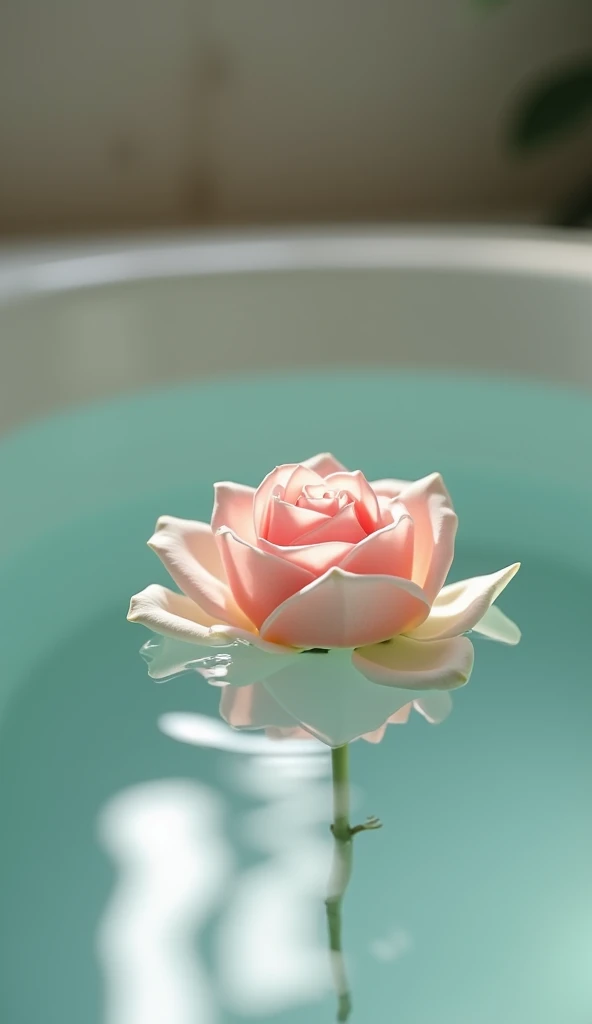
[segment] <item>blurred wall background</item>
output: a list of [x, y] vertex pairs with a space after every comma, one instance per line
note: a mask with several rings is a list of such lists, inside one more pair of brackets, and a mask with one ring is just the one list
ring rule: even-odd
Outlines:
[[4, 235], [171, 226], [348, 220], [532, 220], [570, 186], [583, 165], [592, 161], [592, 138], [584, 133], [527, 161], [516, 160], [505, 145], [505, 122], [517, 94], [543, 70], [592, 46], [592, 0], [276, 0], [1, 0], [0, 11], [0, 230]]

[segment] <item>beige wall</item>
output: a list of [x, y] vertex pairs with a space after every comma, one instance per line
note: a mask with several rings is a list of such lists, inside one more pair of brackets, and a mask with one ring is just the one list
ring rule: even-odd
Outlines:
[[0, 227], [5, 232], [179, 224], [390, 218], [481, 219], [530, 216], [576, 182], [585, 161], [592, 158], [592, 139], [581, 137], [524, 166], [507, 158], [500, 139], [503, 118], [518, 90], [538, 69], [592, 47], [592, 0], [512, 0], [486, 11], [473, 0], [93, 0], [1, 0], [0, 11]]

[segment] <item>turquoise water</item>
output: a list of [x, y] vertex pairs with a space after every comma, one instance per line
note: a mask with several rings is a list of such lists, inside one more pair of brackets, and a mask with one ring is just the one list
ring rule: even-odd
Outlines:
[[[165, 576], [144, 543], [159, 512], [208, 518], [210, 471], [196, 465], [176, 483], [158, 472], [163, 453], [154, 452], [154, 472], [142, 487], [111, 466], [111, 491], [89, 509], [68, 503], [44, 532], [45, 487], [78, 489], [79, 475], [62, 468], [86, 428], [95, 437], [98, 415], [81, 413], [65, 425], [72, 445], [53, 448], [54, 472], [38, 477], [40, 529], [16, 537], [3, 556], [3, 675], [0, 711], [0, 949], [0, 1020], [16, 1024], [211, 1024], [243, 1020], [319, 1024], [335, 1019], [323, 906], [331, 860], [329, 759], [326, 751], [217, 750], [179, 741], [163, 731], [163, 717], [175, 713], [216, 717], [220, 691], [191, 672], [161, 685], [151, 681], [138, 651], [149, 634], [124, 620], [129, 593]], [[549, 531], [562, 510], [543, 501], [547, 480], [532, 478], [523, 487], [533, 504], [518, 515], [514, 507], [525, 500], [512, 472], [483, 473], [443, 452], [442, 461], [462, 516], [455, 578], [493, 570], [522, 556], [524, 568], [503, 597], [502, 607], [523, 629], [523, 641], [516, 649], [476, 640], [476, 666], [470, 685], [454, 694], [454, 711], [444, 724], [432, 727], [415, 714], [406, 726], [391, 726], [378, 747], [356, 741], [350, 755], [356, 819], [379, 814], [384, 828], [356, 839], [354, 872], [344, 905], [344, 947], [353, 996], [352, 1020], [422, 1024], [578, 1024], [592, 1019], [592, 692], [589, 685], [590, 555], [569, 558]], [[138, 400], [101, 411], [105, 442], [112, 420], [134, 465]], [[587, 496], [571, 498], [565, 533], [576, 547], [586, 529]], [[168, 432], [187, 428], [186, 398], [167, 397]], [[41, 426], [26, 441], [46, 467], [40, 448], [59, 436]], [[31, 472], [23, 472], [23, 493], [10, 492], [30, 516]], [[463, 514], [482, 503], [484, 528], [463, 526]], [[384, 449], [370, 457], [369, 475], [386, 475]], [[245, 483], [258, 480], [258, 456], [243, 464]], [[218, 457], [233, 471], [239, 459], [228, 445]], [[211, 423], [206, 399], [198, 394], [195, 409]], [[495, 495], [497, 535], [486, 514]], [[414, 455], [407, 451], [402, 472], [412, 472]], [[356, 447], [344, 436], [344, 461]]]

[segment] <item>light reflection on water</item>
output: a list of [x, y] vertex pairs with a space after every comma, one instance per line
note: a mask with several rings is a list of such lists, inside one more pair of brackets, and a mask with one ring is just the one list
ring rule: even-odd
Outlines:
[[[171, 712], [161, 716], [158, 721], [158, 726], [163, 733], [173, 739], [196, 746], [252, 755], [268, 755], [273, 758], [285, 758], [297, 755], [310, 756], [312, 747], [316, 750], [318, 756], [328, 759], [328, 752], [325, 746], [311, 737], [303, 740], [279, 739], [255, 733], [241, 732], [230, 727], [223, 721], [199, 714]], [[299, 759], [297, 763], [300, 767], [303, 762]]]
[[[169, 716], [169, 735], [187, 740], [187, 732], [174, 728], [176, 719], [192, 719], [191, 741], [251, 755], [228, 763], [226, 787], [217, 789], [181, 778], [141, 784], [116, 795], [103, 809], [99, 821], [99, 838], [116, 871], [115, 885], [98, 930], [97, 945], [105, 983], [105, 1024], [215, 1024], [222, 1020], [220, 1004], [251, 1019], [315, 1002], [330, 988], [327, 954], [321, 943], [319, 924], [331, 850], [328, 833], [322, 834], [318, 826], [325, 821], [329, 804], [327, 751], [314, 742], [276, 742], [265, 737], [238, 733], [206, 716]], [[239, 869], [228, 829], [238, 829], [241, 843], [250, 851], [249, 865]], [[232, 818], [228, 790], [248, 795], [252, 808]], [[202, 933], [213, 926], [214, 969], [204, 961]]]
[[98, 930], [98, 951], [104, 975], [105, 995], [105, 1024], [196, 1024], [214, 1024], [219, 1018], [207, 971], [194, 949], [194, 938], [221, 900], [231, 871], [232, 854], [222, 831], [222, 800], [210, 788], [184, 780], [168, 780], [144, 784], [118, 794], [103, 810], [99, 821], [100, 838], [118, 873], [113, 891]]
[[269, 756], [251, 758], [245, 763], [234, 762], [233, 780], [236, 788], [258, 801], [259, 806], [244, 815], [240, 823], [240, 834], [247, 847], [260, 852], [263, 858], [237, 875], [230, 900], [221, 921], [217, 946], [224, 999], [232, 1011], [257, 1018], [279, 1013], [291, 1007], [315, 1002], [331, 987], [326, 948], [322, 943], [321, 918], [331, 851], [328, 830], [317, 827], [326, 821], [330, 799], [328, 787], [328, 756], [302, 757], [303, 766], [317, 770], [300, 772], [300, 757], [277, 758], [271, 764]]

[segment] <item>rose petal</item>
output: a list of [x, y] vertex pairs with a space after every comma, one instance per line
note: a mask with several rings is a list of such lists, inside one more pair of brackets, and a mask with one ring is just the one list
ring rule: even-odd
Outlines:
[[238, 606], [227, 583], [219, 552], [209, 524], [167, 516], [158, 519], [155, 533], [147, 544], [156, 553], [179, 588], [198, 605], [210, 614], [217, 621], [249, 629], [253, 626]]
[[448, 690], [433, 690], [414, 701], [413, 706], [415, 710], [419, 713], [431, 724], [440, 724], [451, 713], [453, 705], [451, 696]]
[[377, 497], [361, 470], [352, 472], [344, 472], [331, 474], [326, 477], [326, 484], [337, 490], [345, 490], [356, 499], [356, 512], [365, 531], [369, 533], [377, 527], [380, 517]]
[[[226, 526], [233, 530], [238, 536], [251, 543], [257, 542], [253, 522], [253, 508], [255, 492], [254, 488], [231, 482], [224, 481], [214, 484], [214, 490], [215, 494], [213, 511], [211, 521], [211, 529], [214, 536], [221, 527]], [[214, 544], [217, 553], [217, 545]]]
[[320, 576], [333, 566], [341, 564], [344, 558], [357, 549], [354, 545], [343, 542], [332, 542], [307, 545], [294, 545], [288, 546], [273, 544], [261, 538], [258, 543], [259, 549], [284, 559], [309, 571], [315, 576]]
[[272, 497], [269, 502], [267, 520], [266, 539], [274, 544], [289, 545], [302, 534], [315, 527], [328, 522], [329, 517], [321, 512], [303, 508], [287, 503], [278, 497]]
[[370, 481], [370, 486], [374, 492], [379, 497], [384, 497], [390, 500], [400, 495], [402, 491], [411, 485], [411, 481], [388, 478], [372, 481]]
[[[404, 507], [400, 501], [395, 502], [390, 498], [382, 496], [378, 496], [379, 512], [379, 528], [389, 525], [400, 518]], [[395, 515], [392, 514], [394, 510]]]
[[429, 612], [429, 605], [421, 589], [410, 581], [386, 575], [359, 575], [335, 567], [277, 606], [259, 628], [264, 639], [304, 648], [336, 648], [355, 647], [380, 642], [398, 633], [415, 628], [409, 624], [422, 622]]
[[342, 464], [329, 452], [325, 452], [316, 455], [304, 461], [302, 464], [318, 473], [322, 477], [326, 477], [328, 474], [343, 471], [347, 472], [346, 467]]
[[299, 535], [294, 539], [294, 543], [303, 544], [337, 541], [356, 544], [367, 536], [366, 532], [362, 527], [356, 514], [354, 503], [352, 502], [345, 506], [335, 515], [309, 530]]
[[489, 639], [512, 645], [518, 644], [521, 638], [521, 632], [518, 626], [502, 612], [500, 608], [496, 605], [492, 605], [481, 619], [472, 627], [474, 632], [481, 634]]
[[327, 516], [334, 516], [340, 509], [339, 495], [324, 484], [322, 485], [305, 486], [296, 503], [298, 507], [321, 513]]
[[520, 567], [520, 563], [516, 563], [498, 572], [458, 582], [443, 588], [434, 602], [429, 616], [424, 623], [409, 633], [417, 640], [436, 640], [457, 636], [473, 628], [483, 617], [492, 603], [512, 579]]
[[402, 490], [398, 500], [406, 507], [414, 522], [414, 564], [411, 578], [423, 588], [429, 600], [433, 601], [443, 586], [453, 560], [455, 539], [457, 527], [457, 518], [452, 506], [450, 497], [440, 474], [434, 473], [411, 484]]
[[[271, 471], [264, 479], [255, 493], [253, 506], [254, 528], [257, 536], [268, 537], [268, 525], [270, 509], [270, 499], [275, 495], [293, 504], [305, 483], [322, 484], [323, 480], [315, 471], [298, 464], [284, 464]], [[292, 480], [292, 486], [290, 492], [295, 491], [299, 481], [300, 489], [295, 494], [294, 499], [286, 497], [286, 491]]]
[[285, 485], [283, 498], [286, 502], [295, 504], [305, 486], [318, 485], [323, 485], [323, 478], [313, 470], [303, 465], [297, 465], [289, 479]]
[[[273, 657], [284, 656], [292, 657], [301, 652], [292, 648], [267, 641], [251, 631], [219, 623], [184, 595], [178, 594], [154, 583], [131, 599], [128, 615], [129, 621], [142, 623], [159, 635], [151, 662], [157, 662], [158, 679], [175, 673], [175, 668], [199, 658], [199, 646], [224, 648], [229, 653], [237, 641], [241, 641], [240, 652], [234, 651], [234, 665], [238, 662], [247, 647]], [[260, 662], [256, 672], [258, 677], [262, 675]], [[233, 678], [233, 684], [238, 685], [240, 680]], [[255, 664], [252, 658], [249, 665]]]
[[385, 643], [371, 645], [354, 651], [353, 663], [364, 676], [374, 683], [412, 690], [452, 689], [464, 685], [470, 677], [474, 656], [473, 644], [464, 636], [426, 643], [400, 636]]
[[350, 554], [346, 555], [341, 563], [341, 567], [347, 571], [362, 574], [392, 575], [401, 578], [410, 579], [413, 563], [414, 535], [414, 525], [410, 516], [406, 512], [395, 521], [371, 534], [355, 546]]
[[256, 536], [267, 536], [269, 510], [268, 509], [269, 501], [274, 493], [283, 497], [285, 486], [298, 464], [284, 464], [277, 467], [266, 476], [256, 490], [254, 498], [253, 511], [254, 528]]
[[217, 535], [222, 559], [232, 593], [238, 605], [257, 627], [279, 606], [289, 598], [314, 580], [313, 574], [300, 567], [251, 545], [239, 538], [230, 529], [222, 528]]
[[210, 627], [216, 624], [216, 620], [196, 604], [187, 596], [173, 592], [160, 585], [152, 584], [143, 591], [132, 597], [127, 617], [129, 621], [141, 623], [157, 633], [196, 644], [220, 646], [220, 638], [213, 634]]
[[202, 568], [208, 573], [223, 583], [227, 583], [222, 562], [215, 537], [208, 523], [163, 515], [157, 521], [154, 534], [147, 543], [152, 549], [169, 547], [178, 542], [189, 551], [192, 559], [197, 560]]

